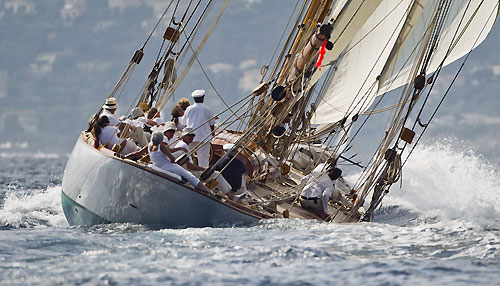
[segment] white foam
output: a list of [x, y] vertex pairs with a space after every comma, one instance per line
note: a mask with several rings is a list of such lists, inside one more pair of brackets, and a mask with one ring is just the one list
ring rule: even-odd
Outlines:
[[7, 191], [3, 207], [0, 211], [0, 224], [15, 227], [59, 227], [68, 225], [64, 216], [61, 203], [61, 186], [49, 187], [44, 190], [25, 190], [27, 191], [12, 189]]
[[481, 223], [500, 223], [500, 174], [497, 170], [498, 167], [466, 147], [463, 142], [457, 142], [456, 140], [444, 139], [431, 144], [421, 144], [415, 150], [403, 170], [403, 187], [399, 189], [399, 183], [394, 184], [384, 203], [394, 204], [412, 208], [430, 215], [439, 215], [449, 219], [461, 219]]

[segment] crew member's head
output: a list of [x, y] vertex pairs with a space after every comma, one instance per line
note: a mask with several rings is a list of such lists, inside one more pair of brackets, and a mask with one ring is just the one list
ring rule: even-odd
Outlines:
[[205, 94], [205, 90], [196, 90], [192, 92], [192, 94], [193, 100], [197, 103], [203, 103]]
[[342, 173], [341, 169], [337, 168], [334, 168], [328, 171], [328, 176], [333, 180], [337, 180], [342, 174]]

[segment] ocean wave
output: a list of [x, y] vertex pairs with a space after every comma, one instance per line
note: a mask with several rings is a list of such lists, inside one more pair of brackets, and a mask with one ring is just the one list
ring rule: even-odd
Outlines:
[[3, 208], [0, 209], [0, 226], [7, 228], [22, 228], [45, 227], [63, 227], [68, 225], [63, 213], [61, 203], [61, 186], [49, 187], [45, 189], [31, 190], [21, 190], [14, 188], [7, 190], [3, 203]]

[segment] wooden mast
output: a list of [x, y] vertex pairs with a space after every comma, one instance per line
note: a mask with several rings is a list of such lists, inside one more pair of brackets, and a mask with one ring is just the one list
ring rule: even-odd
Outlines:
[[[270, 152], [281, 134], [276, 134], [277, 129], [283, 130], [285, 124], [289, 123], [290, 119], [289, 114], [300, 99], [304, 98], [302, 87], [302, 80], [305, 75], [313, 69], [312, 63], [316, 58], [317, 52], [325, 40], [328, 40], [331, 29], [328, 25], [316, 26], [323, 21], [330, 11], [333, 0], [313, 0], [310, 4], [298, 31], [294, 41], [291, 46], [289, 52], [279, 76], [271, 93], [279, 94], [280, 99], [278, 100], [271, 98], [256, 111], [257, 114], [265, 114], [268, 110], [272, 108], [270, 114], [264, 119], [267, 123], [259, 132], [256, 141], [265, 150]], [[274, 155], [280, 156], [280, 152]], [[299, 124], [295, 124], [295, 129]]]

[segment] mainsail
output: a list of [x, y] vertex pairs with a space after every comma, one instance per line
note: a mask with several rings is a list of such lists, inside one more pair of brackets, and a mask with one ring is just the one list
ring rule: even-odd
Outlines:
[[[418, 60], [418, 50], [430, 40], [434, 42], [433, 52], [426, 65], [426, 73], [428, 74], [458, 59], [476, 47], [484, 40], [491, 29], [498, 15], [498, 9], [499, 2], [495, 0], [466, 0], [454, 1], [420, 0], [415, 1], [401, 0], [385, 0], [378, 7], [356, 35], [339, 58], [333, 75], [330, 79], [325, 93], [319, 98], [315, 115], [311, 122], [317, 124], [336, 122], [350, 115], [360, 114], [368, 109], [376, 96], [387, 92], [412, 81], [411, 74], [413, 66]], [[449, 10], [442, 23], [435, 23], [436, 10], [444, 6]], [[441, 31], [437, 38], [429, 39], [434, 25], [441, 25]]]
[[379, 70], [383, 67], [390, 52], [390, 47], [395, 43], [398, 33], [402, 26], [410, 1], [406, 0], [392, 0], [381, 3], [351, 42], [335, 68], [336, 70], [328, 83], [328, 87], [323, 97], [319, 99], [318, 106], [312, 122], [317, 124], [335, 122], [341, 120], [351, 111], [357, 112], [361, 109], [368, 109], [369, 103], [366, 97], [374, 91], [374, 84]]

